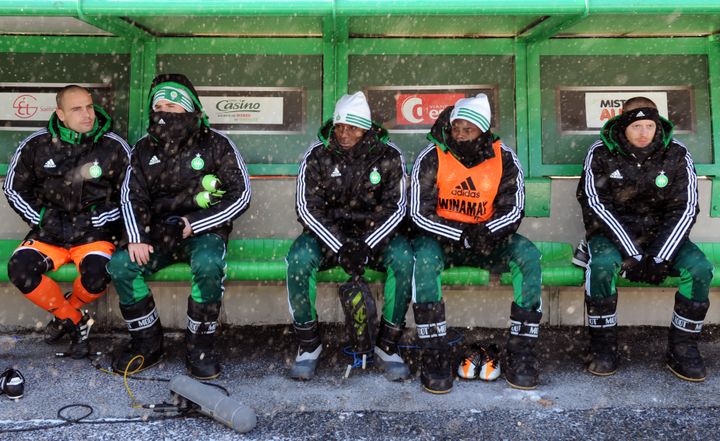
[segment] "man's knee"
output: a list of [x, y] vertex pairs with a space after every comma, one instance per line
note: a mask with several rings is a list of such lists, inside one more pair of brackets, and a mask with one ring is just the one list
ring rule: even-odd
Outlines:
[[592, 255], [592, 256], [588, 265], [591, 272], [598, 276], [607, 277], [612, 278], [620, 263], [612, 254], [603, 254], [601, 255]]
[[412, 274], [414, 263], [414, 254], [409, 242], [403, 238], [399, 240], [396, 237], [389, 245], [389, 249], [385, 251], [386, 255], [389, 257], [389, 262], [388, 266], [392, 268], [394, 273], [399, 276], [411, 276]]
[[299, 275], [309, 273], [313, 268], [317, 268], [319, 261], [319, 252], [308, 244], [297, 241], [293, 243], [287, 255], [288, 273], [290, 275]]
[[83, 286], [89, 293], [96, 294], [103, 292], [111, 280], [106, 267], [109, 261], [107, 257], [96, 254], [89, 254], [81, 261], [79, 266], [81, 278], [81, 283]]
[[106, 267], [107, 272], [113, 280], [119, 280], [134, 279], [141, 268], [135, 263], [131, 261], [128, 252], [124, 250], [117, 250], [112, 256], [109, 262], [107, 262]]
[[24, 294], [30, 293], [40, 284], [43, 274], [51, 269], [51, 262], [43, 255], [35, 250], [27, 249], [23, 249], [15, 252], [11, 257], [8, 263], [8, 273], [10, 281]]
[[711, 262], [707, 258], [703, 258], [695, 263], [695, 264], [687, 268], [688, 271], [691, 275], [695, 283], [701, 283], [704, 285], [708, 285], [708, 287], [711, 282], [713, 277], [714, 268]]
[[197, 277], [222, 277], [225, 267], [225, 261], [222, 252], [216, 252], [212, 250], [208, 250], [194, 254], [191, 263], [191, 272]]
[[416, 241], [414, 245], [415, 249], [415, 273], [423, 273], [427, 271], [434, 273], [440, 273], [444, 268], [444, 255], [442, 249], [435, 241], [425, 240], [421, 242]]

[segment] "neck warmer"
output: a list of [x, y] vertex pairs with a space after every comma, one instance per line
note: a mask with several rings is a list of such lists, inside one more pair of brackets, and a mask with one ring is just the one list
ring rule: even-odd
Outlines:
[[181, 113], [159, 112], [152, 112], [150, 115], [150, 124], [148, 128], [148, 133], [154, 138], [167, 144], [179, 144], [184, 141], [197, 130], [200, 126], [201, 121], [198, 113]]

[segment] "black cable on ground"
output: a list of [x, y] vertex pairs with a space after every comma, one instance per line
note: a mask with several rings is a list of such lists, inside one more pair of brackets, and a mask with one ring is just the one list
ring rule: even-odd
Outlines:
[[[7, 433], [17, 433], [47, 430], [79, 424], [113, 424], [144, 423], [172, 419], [185, 418], [192, 414], [195, 409], [194, 404], [186, 402], [185, 407], [165, 402], [153, 404], [146, 404], [138, 403], [131, 391], [127, 382], [128, 379], [143, 381], [170, 382], [170, 379], [155, 377], [142, 377], [131, 375], [133, 372], [126, 370], [123, 375], [101, 367], [96, 361], [91, 359], [91, 365], [99, 371], [115, 376], [122, 376], [125, 387], [132, 401], [131, 407], [136, 408], [150, 409], [156, 412], [177, 412], [177, 415], [167, 415], [152, 417], [136, 417], [88, 420], [84, 420], [94, 413], [93, 407], [87, 404], [81, 403], [71, 404], [61, 407], [57, 412], [57, 417], [64, 422], [40, 426], [19, 428], [0, 429], [0, 434]], [[63, 415], [66, 411], [75, 408], [85, 409], [86, 413], [78, 417], [70, 417]], [[224, 386], [210, 382], [202, 381], [202, 383], [219, 389], [229, 396], [229, 392]]]

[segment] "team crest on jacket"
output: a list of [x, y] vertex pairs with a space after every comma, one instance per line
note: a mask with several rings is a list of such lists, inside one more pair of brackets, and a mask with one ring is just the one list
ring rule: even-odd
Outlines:
[[381, 181], [381, 175], [378, 170], [377, 167], [373, 167], [373, 169], [369, 175], [369, 179], [371, 184], [376, 185], [380, 183]]
[[90, 166], [88, 172], [90, 177], [95, 179], [100, 177], [102, 174], [102, 169], [99, 164], [97, 160], [92, 164], [94, 165]]
[[204, 165], [204, 161], [199, 153], [198, 152], [191, 162], [191, 167], [195, 170], [199, 170], [203, 169]]
[[657, 187], [662, 188], [663, 188], [667, 186], [669, 181], [663, 169], [658, 175], [655, 179], [655, 183]]

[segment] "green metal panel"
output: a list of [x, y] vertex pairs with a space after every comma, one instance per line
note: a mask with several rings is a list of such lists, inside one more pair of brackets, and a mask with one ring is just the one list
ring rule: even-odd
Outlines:
[[449, 15], [453, 16], [462, 15], [539, 15], [585, 13], [586, 8], [586, 0], [517, 0], [513, 1], [503, 0], [445, 0], [441, 1], [433, 0], [335, 0], [338, 15], [352, 16], [397, 15], [409, 14], [418, 15]]
[[637, 0], [591, 0], [589, 3], [589, 14], [637, 13], [650, 14], [654, 13], [659, 14], [705, 14], [720, 13], [720, 2], [712, 0], [655, 0], [651, 1]]
[[152, 37], [150, 35], [140, 28], [118, 17], [83, 17], [83, 21], [98, 28], [111, 33], [117, 36], [127, 38], [133, 40], [145, 40]]
[[527, 178], [525, 181], [525, 215], [531, 217], [548, 217], [552, 214], [550, 208], [551, 202], [551, 180], [547, 178]]
[[156, 44], [155, 40], [148, 40], [150, 41], [138, 42], [131, 56], [130, 102], [130, 117], [128, 135], [128, 140], [133, 144], [143, 136], [144, 136], [147, 125], [145, 110], [150, 85], [155, 75], [156, 57]]
[[[203, 16], [236, 15], [248, 16], [257, 15], [276, 16], [301, 16], [330, 14], [333, 6], [333, 0], [237, 0], [231, 1], [223, 0], [78, 0], [83, 14], [90, 15], [141, 16], [155, 16], [162, 15], [173, 16], [186, 15]], [[47, 3], [42, 1], [37, 3]]]
[[51, 53], [78, 54], [105, 54], [128, 53], [130, 50], [130, 43], [126, 40], [114, 37], [85, 37], [63, 36], [0, 36], [0, 53], [38, 53], [47, 54]]
[[329, 17], [324, 17], [323, 20], [323, 94], [322, 120], [324, 121], [332, 117], [335, 101], [336, 91], [335, 87], [337, 72], [337, 58], [335, 41], [336, 35], [335, 24], [335, 20]]
[[194, 38], [158, 38], [157, 43], [157, 54], [216, 54], [220, 55], [233, 54], [293, 55], [310, 54], [323, 54], [323, 43], [321, 38], [242, 38], [236, 39], [213, 37], [196, 37]]
[[647, 14], [709, 14], [720, 13], [720, 2], [705, 0], [655, 0], [651, 2], [640, 0], [447, 0], [440, 2], [433, 0], [256, 0], [95, 0], [18, 0], [0, 2], [0, 15], [24, 15], [77, 16], [100, 15], [123, 16], [180, 16], [184, 15], [207, 16], [232, 15], [253, 16], [295, 15], [300, 16], [337, 14], [341, 16], [426, 15], [520, 15], [595, 14], [608, 14], [633, 12]]
[[[713, 144], [712, 148], [713, 156], [713, 164], [720, 166], [720, 40], [713, 38], [708, 41], [708, 65], [709, 71], [708, 80], [708, 84], [710, 95], [711, 120], [713, 137]], [[720, 168], [714, 170], [714, 173], [705, 173], [707, 174], [720, 175]]]
[[286, 35], [319, 37], [322, 33], [322, 17], [317, 17], [292, 15], [288, 16], [199, 16], [168, 16], [128, 17], [133, 21], [158, 36], [187, 36], [194, 35], [199, 36], [228, 35], [242, 36], [265, 35], [281, 36]]
[[291, 163], [289, 164], [247, 164], [248, 171], [251, 176], [296, 176], [298, 172], [299, 163]]
[[374, 36], [411, 37], [420, 35], [430, 37], [452, 36], [457, 37], [484, 36], [495, 36], [512, 37], [540, 20], [541, 16], [471, 16], [467, 15], [443, 16], [430, 15], [426, 16], [409, 16], [386, 15], [384, 16], [360, 17], [352, 17], [349, 22], [349, 31], [351, 36]]
[[526, 62], [527, 88], [528, 140], [529, 160], [528, 168], [530, 177], [536, 177], [549, 175], [543, 167], [542, 160], [542, 124], [540, 116], [542, 109], [540, 82], [540, 52], [538, 43], [528, 43], [526, 50], [527, 55]]
[[526, 175], [529, 171], [529, 162], [528, 123], [529, 119], [528, 108], [527, 55], [527, 44], [518, 40], [515, 46], [515, 108], [516, 130], [516, 144], [517, 154]]
[[541, 21], [528, 28], [519, 34], [518, 38], [527, 41], [538, 42], [549, 38], [561, 31], [584, 19], [585, 15], [573, 15], [569, 16], [562, 15], [556, 16], [546, 17]]
[[663, 54], [667, 55], [676, 54], [680, 55], [701, 54], [706, 54], [708, 49], [707, 39], [703, 38], [595, 38], [591, 39], [553, 39], [537, 43], [542, 55], [638, 55]]
[[359, 54], [366, 55], [382, 55], [389, 54], [400, 55], [404, 54], [412, 55], [512, 55], [514, 51], [514, 40], [497, 38], [485, 39], [417, 39], [403, 38], [391, 39], [369, 38], [351, 38], [349, 44], [349, 53], [355, 55]]
[[623, 35], [629, 37], [637, 35], [686, 35], [691, 36], [712, 34], [720, 30], [720, 16], [672, 14], [664, 15], [645, 15], [629, 12], [620, 14], [596, 15], [590, 16], [581, 22], [573, 25], [563, 30], [561, 34], [566, 35], [580, 34], [590, 36]]
[[332, 108], [328, 109], [331, 115], [334, 111], [335, 101], [343, 95], [348, 93], [349, 59], [348, 23], [347, 18], [337, 18], [336, 23], [335, 33], [336, 41], [335, 87], [335, 98], [333, 101]]

